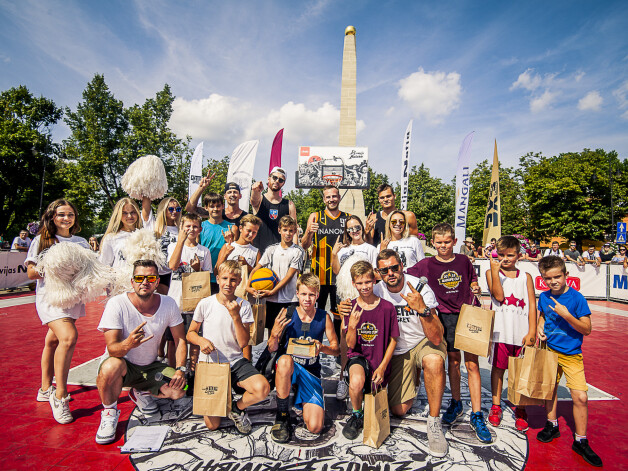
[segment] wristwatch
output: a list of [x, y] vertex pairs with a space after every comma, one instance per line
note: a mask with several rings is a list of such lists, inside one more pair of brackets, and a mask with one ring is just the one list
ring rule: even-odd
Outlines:
[[419, 311], [418, 315], [422, 317], [430, 317], [431, 315], [431, 310], [430, 308], [426, 306], [423, 312], [421, 314]]
[[187, 373], [188, 370], [187, 369], [185, 366], [179, 366], [181, 367], [176, 367], [176, 370], [179, 371], [183, 372], [184, 374]]

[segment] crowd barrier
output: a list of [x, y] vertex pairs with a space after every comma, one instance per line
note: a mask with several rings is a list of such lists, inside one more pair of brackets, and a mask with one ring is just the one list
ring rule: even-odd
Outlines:
[[[566, 262], [568, 275], [567, 282], [569, 286], [583, 294], [584, 298], [591, 299], [609, 300], [623, 302], [628, 302], [628, 271], [621, 265], [610, 265], [602, 264], [599, 268], [593, 264], [579, 266], [573, 262]], [[538, 263], [529, 261], [518, 261], [517, 268], [530, 274], [533, 280], [535, 291], [537, 296], [548, 289], [542, 278], [538, 269]], [[490, 267], [490, 261], [486, 259], [476, 259], [473, 265], [478, 277], [483, 294], [488, 295], [488, 288], [485, 273]]]
[[28, 278], [26, 269], [23, 264], [26, 257], [26, 252], [20, 252], [0, 251], [0, 289], [14, 288], [32, 283]]

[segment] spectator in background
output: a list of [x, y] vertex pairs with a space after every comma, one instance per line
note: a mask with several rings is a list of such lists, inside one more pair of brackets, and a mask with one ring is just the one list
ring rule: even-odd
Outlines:
[[532, 261], [538, 261], [541, 259], [542, 255], [541, 251], [534, 242], [530, 242], [529, 248], [528, 248], [525, 256], [525, 260]]
[[95, 236], [91, 236], [89, 240], [89, 244], [91, 249], [95, 252], [98, 252], [99, 248], [99, 244], [97, 239]]
[[544, 256], [557, 256], [561, 258], [562, 259], [564, 259], [564, 255], [562, 250], [559, 247], [559, 242], [555, 241], [551, 243], [551, 248], [549, 248], [545, 251]]
[[463, 244], [460, 248], [460, 249], [459, 253], [467, 256], [471, 261], [472, 262], [474, 262], [474, 260], [473, 239], [470, 237], [466, 237], [466, 238]]
[[18, 237], [15, 237], [11, 245], [11, 252], [27, 252], [32, 240], [28, 236], [28, 231], [24, 230], [21, 230]]
[[490, 241], [490, 244], [487, 245], [484, 251], [484, 254], [486, 258], [497, 258], [496, 243], [496, 238], [492, 238]]
[[476, 254], [477, 258], [485, 258], [484, 251], [484, 247], [480, 244], [479, 243], [477, 247]]
[[593, 263], [597, 266], [599, 267], [601, 262], [601, 260], [599, 254], [595, 249], [595, 246], [592, 244], [590, 244], [587, 252], [584, 252], [582, 257], [585, 263]]
[[611, 263], [617, 263], [619, 264], [624, 263], [628, 260], [626, 256], [627, 250], [625, 245], [621, 245], [620, 247], [619, 245], [619, 253], [615, 255], [611, 261]]
[[603, 246], [599, 253], [599, 256], [602, 263], [610, 264], [611, 261], [615, 255], [615, 253], [612, 249], [609, 242], [606, 242]]
[[569, 248], [564, 252], [564, 256], [567, 261], [575, 262], [580, 266], [584, 265], [584, 261], [580, 253], [577, 249], [576, 241], [572, 240], [569, 244]]

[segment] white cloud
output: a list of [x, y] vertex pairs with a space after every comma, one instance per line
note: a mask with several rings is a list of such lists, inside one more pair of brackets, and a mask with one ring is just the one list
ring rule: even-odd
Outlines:
[[[625, 80], [620, 87], [613, 91], [613, 94], [617, 100], [619, 104], [619, 108], [623, 110], [624, 109], [628, 108], [628, 80]], [[628, 110], [627, 110], [621, 115], [623, 119], [628, 119]]]
[[592, 91], [578, 101], [578, 109], [584, 111], [600, 111], [603, 99], [598, 91]]
[[535, 113], [542, 111], [549, 107], [554, 101], [558, 94], [550, 91], [551, 90], [545, 90], [543, 94], [539, 96], [532, 98], [530, 102], [530, 110]]
[[574, 79], [576, 82], [580, 82], [580, 81], [585, 75], [586, 74], [582, 71], [580, 71], [575, 75]]
[[521, 88], [530, 91], [534, 91], [543, 84], [543, 80], [539, 74], [533, 74], [533, 69], [527, 69], [525, 72], [521, 73], [515, 82], [511, 85], [510, 90]]
[[462, 91], [459, 73], [453, 72], [446, 74], [440, 71], [432, 72], [426, 72], [420, 67], [418, 71], [400, 80], [399, 85], [398, 96], [407, 103], [418, 117], [423, 117], [434, 124], [442, 122], [445, 117], [458, 108]]

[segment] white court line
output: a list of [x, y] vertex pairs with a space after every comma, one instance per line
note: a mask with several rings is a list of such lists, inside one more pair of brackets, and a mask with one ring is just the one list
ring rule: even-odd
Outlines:
[[22, 305], [27, 304], [34, 303], [36, 297], [34, 294], [29, 296], [22, 296], [22, 297], [0, 300], [0, 308], [10, 307]]
[[595, 304], [590, 304], [590, 307], [593, 313], [594, 312], [608, 314], [617, 315], [623, 317], [628, 317], [628, 309], [620, 309], [602, 306]]

